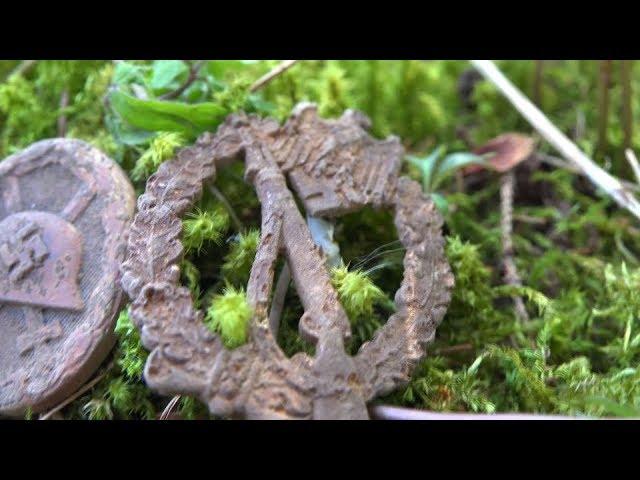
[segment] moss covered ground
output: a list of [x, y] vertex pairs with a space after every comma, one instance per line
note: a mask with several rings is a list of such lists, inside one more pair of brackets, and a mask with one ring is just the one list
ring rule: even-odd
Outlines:
[[[253, 94], [249, 85], [277, 65], [276, 61], [224, 61], [0, 61], [0, 159], [38, 140], [61, 135], [83, 139], [104, 150], [125, 169], [140, 195], [148, 176], [179, 147], [191, 143], [202, 131], [213, 130], [228, 113], [243, 110], [284, 120], [298, 101], [316, 102], [323, 117], [339, 116], [347, 107], [363, 110], [371, 119], [374, 136], [399, 135], [409, 155], [419, 160], [434, 154], [464, 153], [505, 132], [520, 132], [538, 139], [535, 155], [516, 168], [513, 223], [514, 259], [524, 286], [504, 285], [501, 234], [500, 181], [498, 173], [485, 172], [472, 177], [453, 172], [424, 188], [432, 188], [445, 217], [446, 252], [457, 280], [452, 302], [428, 354], [408, 386], [377, 402], [439, 411], [552, 413], [587, 417], [640, 415], [640, 231], [636, 220], [578, 174], [544, 161], [555, 154], [489, 83], [476, 77], [466, 61], [301, 61]], [[629, 61], [501, 61], [496, 64], [526, 94], [590, 157], [609, 172], [634, 184], [636, 180], [624, 155], [625, 146], [639, 151], [640, 138], [634, 126], [640, 117], [640, 70]], [[206, 313], [207, 325], [221, 333], [230, 348], [244, 341], [248, 313], [243, 294], [259, 236], [260, 208], [254, 191], [242, 181], [242, 164], [220, 172], [215, 191], [208, 190], [184, 223], [183, 280]], [[354, 328], [353, 352], [389, 317], [402, 273], [402, 254], [389, 213], [366, 210], [343, 217], [335, 224], [335, 237], [346, 267], [333, 271], [333, 279]], [[141, 377], [146, 354], [125, 310], [117, 320], [118, 345], [98, 373], [103, 379], [60, 412], [64, 418], [106, 419], [157, 418], [171, 400], [150, 393]], [[302, 308], [292, 287], [286, 295], [279, 341], [287, 354], [311, 349], [296, 334]], [[183, 418], [207, 418], [206, 409], [194, 399], [180, 397], [174, 412]], [[421, 182], [424, 174], [417, 161], [407, 161], [403, 171]], [[528, 320], [514, 309], [515, 298], [523, 298]]]

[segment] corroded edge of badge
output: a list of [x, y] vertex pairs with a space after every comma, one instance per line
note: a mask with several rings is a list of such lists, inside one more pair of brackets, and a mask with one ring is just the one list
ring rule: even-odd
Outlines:
[[[101, 224], [105, 234], [102, 252], [96, 260], [102, 263], [102, 276], [84, 306], [86, 310], [83, 324], [78, 326], [63, 339], [58, 351], [57, 362], [48, 376], [46, 385], [36, 393], [25, 391], [18, 401], [0, 404], [0, 415], [20, 416], [29, 408], [35, 413], [51, 407], [71, 394], [84, 384], [107, 355], [115, 343], [113, 328], [116, 316], [123, 304], [124, 297], [119, 285], [119, 266], [125, 255], [128, 236], [128, 228], [135, 209], [135, 193], [126, 175], [115, 162], [98, 149], [80, 140], [59, 138], [39, 141], [0, 162], [0, 178], [11, 175], [23, 175], [52, 163], [63, 165], [90, 186], [91, 194], [104, 199], [104, 204], [101, 210]], [[73, 218], [76, 212], [71, 211], [64, 213]], [[18, 379], [21, 372], [13, 372]]]

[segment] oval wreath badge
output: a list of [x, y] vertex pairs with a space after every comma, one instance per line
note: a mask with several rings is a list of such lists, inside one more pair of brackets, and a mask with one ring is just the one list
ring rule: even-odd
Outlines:
[[[213, 414], [258, 419], [368, 419], [367, 402], [406, 383], [445, 314], [454, 280], [444, 254], [441, 217], [415, 181], [398, 176], [404, 150], [396, 137], [376, 141], [368, 134], [369, 120], [359, 112], [347, 111], [337, 120], [321, 120], [312, 104], [300, 104], [282, 127], [274, 120], [240, 114], [230, 115], [215, 134], [203, 134], [193, 146], [181, 150], [174, 159], [163, 164], [147, 182], [146, 191], [138, 200], [138, 212], [130, 231], [128, 257], [123, 266], [123, 287], [131, 299], [130, 316], [140, 330], [143, 345], [151, 351], [144, 373], [147, 384], [158, 393], [194, 395], [206, 403]], [[190, 292], [180, 284], [181, 219], [201, 193], [203, 181], [213, 178], [217, 169], [244, 157], [246, 179], [254, 185], [262, 208], [261, 237], [247, 288], [247, 299], [253, 310], [248, 343], [233, 350], [226, 349], [220, 338], [205, 327], [202, 313], [194, 308]], [[321, 250], [316, 246], [287, 184], [288, 180], [310, 216], [335, 217], [367, 206], [392, 209], [400, 241], [405, 248], [403, 281], [395, 296], [396, 312], [354, 356], [346, 354], [343, 343], [351, 337], [349, 322], [330, 280]], [[268, 313], [276, 260], [283, 252], [305, 311], [298, 326], [302, 337], [316, 345], [315, 358], [301, 352], [288, 359], [275, 341], [269, 322]]]

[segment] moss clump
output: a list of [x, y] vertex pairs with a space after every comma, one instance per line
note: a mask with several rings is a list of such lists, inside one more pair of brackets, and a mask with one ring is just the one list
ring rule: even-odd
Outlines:
[[187, 218], [183, 222], [183, 244], [186, 249], [200, 252], [204, 244], [208, 242], [220, 243], [224, 233], [229, 227], [229, 217], [227, 212], [221, 206], [212, 211], [204, 211], [199, 209], [187, 215]]
[[146, 180], [151, 174], [155, 172], [161, 163], [173, 157], [177, 149], [185, 144], [185, 140], [181, 134], [174, 132], [161, 132], [152, 139], [148, 148], [140, 157], [131, 171], [131, 180], [138, 181]]
[[353, 271], [349, 271], [347, 266], [343, 266], [332, 269], [331, 274], [331, 280], [333, 285], [337, 290], [341, 302], [351, 322], [355, 323], [364, 316], [372, 316], [374, 305], [386, 302], [388, 299], [384, 292], [371, 281], [367, 274], [359, 270]]
[[220, 334], [226, 346], [230, 348], [235, 348], [247, 342], [248, 324], [251, 318], [252, 311], [247, 301], [244, 290], [227, 287], [222, 295], [217, 295], [213, 300], [206, 314], [205, 322], [211, 330]]
[[260, 240], [260, 232], [256, 229], [252, 229], [248, 231], [240, 233], [234, 237], [228, 253], [224, 258], [224, 262], [222, 266], [222, 273], [225, 279], [233, 285], [239, 285], [247, 282], [249, 278], [250, 272]]

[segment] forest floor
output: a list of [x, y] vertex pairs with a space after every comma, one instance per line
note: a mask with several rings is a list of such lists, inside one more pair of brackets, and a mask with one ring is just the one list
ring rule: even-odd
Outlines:
[[[149, 176], [180, 147], [192, 143], [201, 132], [214, 130], [228, 114], [242, 110], [284, 121], [299, 101], [314, 101], [323, 117], [337, 117], [351, 107], [370, 116], [374, 137], [399, 136], [408, 155], [402, 172], [421, 182], [426, 193], [434, 198], [444, 217], [446, 253], [456, 279], [452, 300], [434, 341], [408, 386], [375, 403], [443, 412], [559, 414], [583, 417], [640, 416], [640, 239], [638, 221], [559, 156], [497, 91], [464, 61], [301, 61], [261, 83], [254, 82], [279, 65], [277, 61], [0, 61], [0, 159], [40, 139], [63, 136], [83, 139], [106, 152], [124, 168], [140, 195]], [[501, 61], [496, 64], [573, 142], [603, 169], [628, 183], [633, 190], [640, 188], [624, 150], [640, 151], [637, 125], [640, 114], [640, 72], [631, 61]], [[243, 181], [243, 165], [237, 164], [221, 172], [214, 191], [208, 190], [184, 223], [185, 256], [181, 273], [213, 329], [221, 329], [215, 313], [240, 304], [259, 237], [260, 207], [254, 190]], [[375, 292], [349, 314], [355, 336], [349, 348], [354, 353], [393, 312], [393, 298], [402, 278], [402, 255], [390, 212], [364, 210], [336, 220], [335, 237], [351, 280], [360, 282], [360, 290], [340, 293], [345, 306], [362, 291]], [[118, 345], [96, 374], [92, 387], [50, 416], [93, 419], [162, 418], [208, 418], [207, 408], [191, 397], [161, 398], [146, 387], [141, 374], [147, 355], [125, 309], [117, 321]], [[531, 151], [522, 162], [500, 170], [470, 167], [484, 144], [501, 135], [514, 133], [531, 143]], [[287, 355], [312, 349], [298, 335], [297, 324], [303, 310], [292, 286], [286, 294], [278, 341]], [[244, 340], [220, 331], [231, 344]]]

